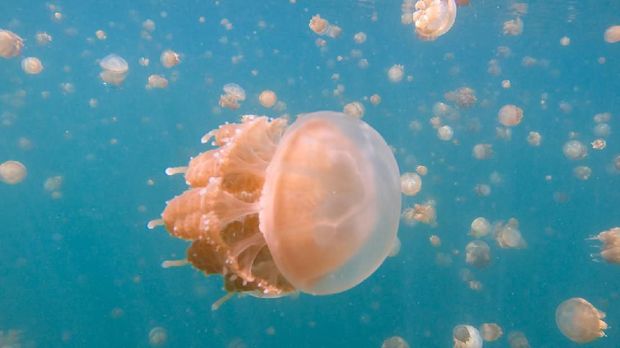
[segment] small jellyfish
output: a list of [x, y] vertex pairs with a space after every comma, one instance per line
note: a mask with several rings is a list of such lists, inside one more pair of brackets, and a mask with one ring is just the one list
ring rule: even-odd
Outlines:
[[35, 57], [27, 57], [22, 60], [21, 65], [22, 69], [25, 73], [34, 75], [35, 74], [39, 74], [43, 69], [43, 65], [39, 59]]
[[46, 32], [37, 32], [35, 36], [35, 41], [36, 39], [37, 44], [43, 46], [48, 44], [52, 42], [53, 39], [51, 35]]
[[343, 113], [344, 113], [352, 117], [360, 118], [364, 116], [365, 110], [364, 105], [359, 102], [358, 103], [357, 101], [346, 104], [343, 109]]
[[179, 64], [181, 61], [179, 54], [171, 50], [166, 50], [161, 53], [160, 57], [160, 61], [162, 65], [166, 68], [171, 68]]
[[95, 32], [95, 36], [96, 36], [98, 40], [102, 40], [102, 41], [107, 39], [107, 34], [102, 30], [98, 30]]
[[577, 140], [570, 140], [563, 145], [563, 152], [566, 158], [573, 160], [581, 160], [587, 156], [587, 147], [581, 142]]
[[615, 25], [607, 28], [604, 34], [604, 40], [608, 43], [615, 43], [620, 42], [620, 25]]
[[492, 144], [477, 144], [473, 147], [472, 151], [473, 157], [478, 160], [485, 160], [491, 158], [493, 155], [493, 148]]
[[226, 94], [230, 95], [234, 98], [239, 101], [244, 101], [246, 98], [246, 93], [244, 89], [240, 86], [237, 84], [233, 83], [229, 83], [223, 86], [223, 90]]
[[149, 339], [149, 344], [154, 347], [158, 346], [162, 346], [166, 344], [167, 338], [168, 337], [167, 330], [162, 327], [159, 326], [155, 327], [150, 330], [148, 335]]
[[523, 22], [520, 17], [516, 17], [518, 18], [511, 20], [507, 20], [507, 21], [503, 23], [503, 34], [505, 35], [512, 36], [516, 36], [520, 35], [523, 31]]
[[388, 78], [392, 83], [396, 83], [400, 82], [403, 78], [404, 74], [404, 67], [405, 66], [396, 64], [389, 68], [387, 73], [388, 77]]
[[411, 172], [407, 172], [402, 174], [400, 179], [401, 185], [401, 191], [403, 195], [410, 196], [414, 196], [421, 190], [422, 184], [422, 180], [420, 176], [416, 173]]
[[579, 179], [584, 181], [589, 179], [592, 173], [592, 169], [590, 167], [586, 166], [578, 166], [573, 169], [573, 173], [575, 177]]
[[433, 226], [437, 225], [436, 224], [436, 210], [434, 204], [436, 203], [433, 201], [429, 201], [423, 204], [416, 204], [412, 207], [405, 209], [402, 214], [405, 221], [411, 224], [415, 223], [416, 221]]
[[470, 325], [457, 325], [453, 330], [453, 336], [454, 348], [481, 348], [483, 345], [483, 341], [481, 336], [478, 330], [474, 327]]
[[610, 121], [611, 119], [611, 113], [607, 112], [602, 112], [604, 113], [598, 113], [593, 116], [593, 121], [598, 124], [599, 123], [606, 123]]
[[329, 27], [329, 23], [326, 19], [320, 18], [322, 17], [318, 14], [314, 16], [310, 20], [309, 24], [309, 28], [315, 33], [319, 35], [324, 35], [327, 31], [328, 25]]
[[440, 140], [445, 141], [450, 141], [453, 137], [454, 133], [453, 129], [449, 126], [445, 125], [440, 127], [437, 130], [437, 135]]
[[381, 96], [377, 94], [374, 94], [370, 96], [370, 103], [375, 106], [381, 103]]
[[441, 241], [440, 237], [436, 235], [431, 235], [429, 238], [429, 242], [430, 242], [432, 246], [437, 248], [440, 247], [442, 242]]
[[367, 37], [367, 35], [363, 32], [359, 32], [354, 35], [354, 39], [355, 43], [360, 44], [364, 43], [366, 41]]
[[19, 55], [24, 45], [21, 37], [11, 31], [0, 29], [0, 57], [5, 58], [12, 58]]
[[606, 146], [606, 141], [603, 139], [595, 139], [591, 144], [592, 148], [596, 150], [603, 150]]
[[513, 331], [508, 334], [508, 340], [510, 347], [511, 348], [531, 348], [531, 347], [527, 338], [523, 332], [519, 331]]
[[274, 106], [276, 104], [277, 100], [277, 96], [275, 92], [271, 90], [265, 90], [260, 93], [260, 94], [258, 98], [261, 105], [266, 108], [270, 108]]
[[381, 346], [381, 348], [407, 348], [411, 347], [409, 345], [402, 337], [398, 336], [393, 336], [384, 340]]
[[620, 227], [616, 227], [609, 230], [601, 232], [598, 235], [591, 238], [593, 240], [597, 240], [602, 243], [600, 255], [607, 262], [616, 264], [620, 264]]
[[507, 104], [500, 108], [498, 115], [498, 119], [500, 123], [504, 126], [509, 127], [518, 125], [522, 121], [523, 115], [523, 110], [515, 105]]
[[418, 0], [415, 5], [416, 10], [412, 15], [412, 20], [415, 26], [416, 35], [423, 40], [433, 40], [446, 33], [451, 29], [455, 21], [457, 12], [456, 4], [454, 0]]
[[609, 136], [611, 132], [611, 128], [608, 123], [597, 123], [597, 125], [595, 126], [593, 131], [596, 136], [603, 137], [607, 137]]
[[167, 87], [168, 85], [168, 80], [164, 77], [160, 75], [154, 74], [153, 74], [148, 77], [147, 85], [146, 83], [146, 89], [162, 89]]
[[116, 85], [122, 84], [126, 76], [129, 69], [128, 63], [121, 57], [115, 54], [110, 54], [102, 59], [99, 64], [103, 70], [100, 74], [101, 80], [105, 83]]
[[466, 253], [465, 258], [466, 263], [475, 267], [479, 268], [483, 268], [487, 266], [490, 262], [490, 249], [489, 245], [485, 242], [480, 240], [475, 240], [469, 243], [468, 243], [465, 249]]
[[480, 326], [479, 330], [481, 333], [483, 340], [489, 342], [495, 341], [498, 339], [503, 335], [503, 331], [502, 329], [498, 324], [494, 323], [484, 323]]
[[475, 238], [481, 238], [487, 236], [490, 231], [490, 227], [491, 227], [490, 223], [486, 218], [482, 217], [477, 217], [472, 221], [470, 230], [469, 234]]
[[598, 310], [591, 304], [583, 298], [572, 298], [563, 302], [557, 307], [555, 315], [556, 323], [562, 334], [571, 340], [578, 343], [587, 343], [605, 336], [604, 330], [607, 329], [607, 325], [603, 320], [606, 314]]
[[527, 140], [528, 144], [531, 146], [537, 147], [540, 146], [542, 139], [542, 137], [540, 133], [536, 131], [531, 131], [528, 133]]
[[571, 39], [567, 36], [565, 36], [560, 39], [560, 45], [565, 47], [570, 45], [571, 41]]
[[0, 164], [0, 181], [11, 185], [20, 183], [24, 180], [27, 174], [27, 170], [25, 166], [19, 161], [10, 160]]
[[510, 218], [506, 224], [499, 223], [496, 227], [495, 232], [495, 237], [496, 241], [501, 248], [523, 249], [527, 247], [527, 245], [521, 234], [520, 230], [518, 228], [519, 226], [518, 221], [514, 218]]
[[416, 165], [416, 171], [419, 175], [424, 176], [428, 174], [428, 168], [426, 166], [422, 165], [418, 165], [417, 167]]
[[468, 108], [473, 106], [477, 102], [477, 98], [475, 94], [475, 90], [469, 87], [462, 87], [452, 91], [450, 91], [444, 94], [444, 98], [449, 101], [456, 103], [459, 107], [464, 108]]

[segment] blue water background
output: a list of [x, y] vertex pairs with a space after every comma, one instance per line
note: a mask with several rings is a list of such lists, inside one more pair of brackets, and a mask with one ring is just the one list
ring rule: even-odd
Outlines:
[[[530, 1], [522, 36], [502, 36], [502, 22], [512, 18], [509, 1], [472, 0], [470, 7], [460, 8], [453, 30], [433, 43], [416, 39], [411, 27], [400, 24], [400, 1], [223, 1], [56, 1], [66, 19], [54, 23], [44, 1], [0, 2], [0, 27], [17, 32], [27, 41], [22, 56], [40, 57], [46, 69], [36, 77], [23, 74], [19, 59], [0, 60], [1, 112], [14, 114], [12, 126], [0, 126], [0, 161], [16, 159], [28, 166], [28, 178], [19, 185], [0, 184], [0, 330], [20, 329], [25, 347], [148, 347], [148, 331], [159, 325], [168, 331], [168, 347], [381, 347], [383, 339], [399, 334], [413, 347], [450, 347], [453, 326], [496, 321], [506, 331], [523, 331], [533, 347], [576, 347], [561, 334], [554, 323], [555, 306], [569, 297], [583, 297], [608, 314], [608, 337], [592, 343], [588, 347], [620, 347], [620, 267], [591, 260], [599, 245], [585, 238], [620, 224], [620, 176], [608, 170], [614, 156], [620, 153], [617, 133], [620, 128], [620, 44], [606, 44], [601, 37], [608, 26], [620, 23], [620, 1]], [[243, 114], [279, 115], [258, 105], [257, 96], [263, 89], [275, 90], [291, 115], [318, 110], [341, 110], [344, 104], [378, 93], [383, 101], [376, 107], [365, 101], [365, 119], [395, 148], [402, 173], [424, 163], [429, 169], [420, 195], [405, 199], [406, 206], [433, 198], [437, 203], [438, 227], [400, 225], [401, 250], [397, 257], [388, 259], [374, 275], [357, 287], [342, 294], [266, 300], [249, 297], [235, 298], [213, 313], [210, 305], [222, 295], [220, 278], [206, 278], [192, 268], [161, 269], [162, 260], [182, 258], [187, 244], [168, 235], [163, 229], [146, 230], [146, 223], [160, 214], [168, 200], [186, 188], [182, 178], [165, 176], [165, 167], [185, 164], [188, 158], [208, 148], [198, 141], [204, 133]], [[460, 278], [470, 222], [479, 215], [494, 221], [516, 217], [529, 248], [509, 251], [491, 244], [493, 260], [490, 268], [472, 271], [485, 287], [481, 292], [472, 291]], [[434, 102], [443, 101], [443, 93], [464, 86], [475, 88], [479, 103], [451, 122], [458, 144], [440, 141], [428, 122]], [[610, 111], [612, 132], [603, 151], [590, 151], [586, 160], [572, 163], [562, 155], [562, 146], [573, 130], [587, 146], [594, 139], [592, 115]], [[97, 60], [111, 53], [119, 54], [131, 64], [126, 82], [120, 87], [105, 86], [100, 82]], [[521, 106], [526, 114], [522, 123], [513, 129], [511, 142], [495, 138], [497, 109], [508, 102]], [[342, 38], [328, 40], [327, 50], [321, 51], [306, 23], [317, 13], [344, 28]], [[214, 112], [223, 85], [232, 81], [244, 87], [249, 97], [239, 110]], [[427, 238], [434, 233], [442, 238], [441, 252], [460, 251], [449, 267], [439, 267]], [[153, 72], [178, 77], [166, 90], [145, 90], [146, 77]], [[504, 179], [487, 198], [475, 195], [474, 185], [487, 182], [494, 170]], [[470, 151], [475, 143], [493, 143], [496, 156], [488, 161], [474, 161]], [[182, 63], [169, 71], [159, 64], [159, 54], [168, 47], [182, 54]], [[62, 198], [55, 200], [42, 188], [46, 177], [63, 175]], [[385, 72], [394, 64], [402, 64], [413, 82], [390, 83]], [[157, 25], [152, 42], [140, 38], [141, 23], [150, 17]], [[576, 165], [589, 165], [594, 172], [589, 181], [576, 180], [571, 171]], [[532, 129], [543, 134], [542, 147], [530, 147], [524, 139]], [[50, 46], [38, 47], [33, 35], [44, 30], [54, 37]], [[370, 63], [367, 70], [358, 68], [350, 50], [359, 49]], [[498, 58], [503, 72], [498, 77], [487, 74], [487, 61]], [[522, 67], [524, 55], [547, 61], [549, 66]], [[495, 57], [497, 46], [509, 46], [513, 56], [504, 59]], [[363, 45], [354, 44], [352, 35], [363, 30], [369, 38]], [[17, 146], [20, 136], [32, 140], [33, 149], [26, 151]], [[89, 40], [99, 28], [108, 33], [106, 41]], [[74, 83], [75, 93], [62, 93], [60, 83]], [[339, 82], [347, 87], [342, 97], [331, 96]], [[408, 127], [411, 120], [419, 120], [424, 128], [416, 133]], [[477, 118], [480, 131], [468, 131], [468, 122]], [[152, 60], [146, 69], [136, 63], [142, 55]], [[573, 105], [568, 114], [558, 108], [562, 100]], [[224, 17], [235, 26], [230, 32], [219, 23]], [[508, 346], [506, 335], [488, 347]], [[572, 38], [568, 48], [558, 44], [562, 35]], [[501, 89], [502, 79], [512, 80], [512, 89]], [[231, 64], [231, 56], [243, 54], [240, 64]], [[548, 93], [546, 110], [540, 104], [542, 93]], [[90, 98], [98, 99], [97, 109], [87, 105]], [[25, 91], [24, 98], [12, 97], [17, 90]], [[557, 202], [558, 193], [568, 201]]]

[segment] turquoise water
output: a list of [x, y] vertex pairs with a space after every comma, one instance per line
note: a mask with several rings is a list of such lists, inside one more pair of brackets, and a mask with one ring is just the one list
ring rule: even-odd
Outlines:
[[[620, 347], [620, 267], [591, 259], [600, 244], [585, 239], [620, 224], [620, 177], [612, 162], [620, 153], [618, 138], [620, 106], [620, 43], [608, 44], [602, 38], [607, 27], [620, 24], [620, 1], [530, 1], [521, 36], [503, 36], [502, 22], [515, 18], [510, 1], [475, 1], [459, 9], [453, 29], [433, 42], [418, 40], [411, 25], [401, 25], [401, 1], [155, 1], [68, 1], [3, 1], [0, 5], [0, 28], [18, 33], [26, 43], [20, 57], [0, 60], [0, 162], [17, 159], [29, 169], [23, 183], [0, 185], [0, 331], [19, 330], [23, 347], [148, 347], [152, 328], [165, 328], [168, 347], [378, 347], [390, 336], [400, 335], [413, 347], [451, 347], [454, 325], [498, 322], [505, 336], [484, 346], [508, 347], [508, 332], [523, 331], [532, 347], [575, 347], [555, 325], [556, 305], [571, 297], [582, 297], [607, 314], [608, 337], [589, 343], [588, 347]], [[436, 202], [437, 226], [400, 224], [401, 253], [389, 259], [368, 279], [348, 292], [327, 296], [302, 295], [277, 299], [233, 298], [215, 312], [210, 305], [224, 295], [219, 277], [206, 277], [190, 267], [163, 269], [161, 261], [182, 258], [188, 243], [171, 237], [163, 228], [147, 230], [146, 222], [159, 216], [167, 201], [187, 188], [181, 177], [166, 177], [164, 168], [186, 164], [189, 157], [209, 148], [199, 142], [203, 134], [244, 114], [291, 115], [318, 110], [340, 110], [348, 102], [361, 101], [366, 109], [363, 119], [377, 129], [394, 149], [402, 172], [413, 172], [419, 163], [429, 168], [419, 195], [404, 198], [403, 208], [432, 199]], [[475, 269], [464, 262], [470, 222], [481, 215], [493, 222], [517, 217], [527, 249], [502, 249], [490, 238], [491, 262], [487, 268]], [[121, 86], [103, 85], [98, 60], [113, 52], [129, 62], [129, 73]], [[446, 102], [461, 116], [443, 121], [454, 129], [454, 141], [440, 141], [429, 122], [436, 102]], [[497, 112], [503, 104], [517, 104], [525, 115], [508, 140], [496, 138]], [[316, 13], [341, 27], [344, 33], [321, 49], [307, 23]], [[219, 109], [218, 102], [224, 84], [234, 82], [246, 89], [247, 97], [238, 110]], [[595, 140], [593, 115], [611, 112], [606, 149], [593, 151], [589, 143]], [[444, 93], [466, 86], [476, 90], [477, 104], [462, 109], [444, 99]], [[587, 158], [571, 162], [561, 151], [571, 132], [589, 148]], [[282, 112], [263, 108], [256, 97], [264, 89], [273, 89], [287, 106]], [[39, 75], [26, 75], [19, 66], [22, 57], [37, 56], [45, 67]], [[167, 48], [180, 53], [182, 62], [170, 70], [161, 66], [158, 55]], [[472, 147], [479, 143], [493, 144], [494, 157], [481, 162], [472, 157]], [[400, 63], [413, 81], [389, 82], [386, 70]], [[163, 90], [144, 88], [149, 74], [161, 74], [171, 81]], [[469, 269], [484, 288], [474, 292], [462, 278], [463, 269]], [[47, 177], [63, 176], [56, 195], [43, 188]], [[590, 166], [593, 175], [584, 182], [573, 175], [574, 166]], [[143, 21], [150, 18], [157, 24], [148, 41], [141, 35]], [[525, 139], [531, 130], [542, 133], [541, 147], [531, 147]], [[48, 32], [54, 39], [48, 46], [37, 45], [36, 32]], [[473, 191], [476, 184], [489, 184], [491, 195], [482, 198]], [[497, 59], [502, 72], [496, 76], [487, 72], [490, 59]], [[436, 263], [437, 253], [450, 255], [452, 262], [445, 267]], [[442, 246], [434, 249], [427, 240], [433, 233], [441, 238]], [[356, 44], [352, 35], [361, 31], [367, 34], [367, 42]], [[510, 47], [510, 57], [498, 57], [498, 46]], [[375, 107], [366, 98], [376, 93], [383, 101]], [[538, 62], [529, 68], [522, 64], [523, 57], [533, 57]], [[140, 56], [151, 59], [148, 68], [137, 64]], [[332, 93], [340, 83], [346, 88], [340, 97]], [[501, 183], [490, 183], [493, 171], [501, 175]], [[64, 17], [53, 21], [52, 4]], [[106, 40], [95, 39], [96, 30], [106, 31]], [[224, 17], [233, 25], [232, 31], [219, 24]], [[423, 126], [418, 132], [409, 127], [415, 119]], [[368, 69], [358, 68], [360, 58], [368, 59]], [[72, 93], [60, 88], [65, 82], [74, 85]], [[511, 80], [511, 89], [501, 88], [501, 80]], [[563, 35], [571, 38], [568, 46], [559, 45]], [[230, 62], [233, 56], [243, 56], [237, 64]], [[19, 145], [24, 137], [32, 146]]]

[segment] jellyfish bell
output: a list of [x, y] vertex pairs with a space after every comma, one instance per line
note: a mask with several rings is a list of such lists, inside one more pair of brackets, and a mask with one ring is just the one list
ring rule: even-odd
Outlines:
[[149, 222], [149, 228], [162, 223], [173, 236], [193, 241], [187, 253], [187, 261], [208, 274], [222, 274], [227, 292], [252, 292], [271, 297], [298, 291], [319, 295], [337, 293], [356, 286], [375, 271], [389, 254], [396, 238], [400, 208], [400, 176], [393, 153], [378, 133], [363, 121], [337, 112], [323, 111], [302, 115], [287, 129], [287, 119], [245, 116], [240, 124], [227, 124], [207, 134], [202, 142], [212, 140], [216, 147], [193, 158], [187, 167], [168, 169], [167, 174], [184, 173], [189, 189], [169, 202], [160, 219]]
[[416, 11], [412, 15], [413, 21], [417, 35], [423, 40], [433, 40], [449, 31], [453, 25], [455, 21], [457, 10], [455, 0], [420, 0], [416, 2], [415, 7]]
[[103, 70], [118, 74], [126, 74], [129, 68], [127, 61], [121, 57], [115, 54], [110, 54], [100, 60], [99, 65]]
[[604, 331], [609, 326], [603, 321], [605, 314], [597, 309], [589, 302], [582, 298], [572, 298], [563, 302], [557, 307], [555, 316], [556, 324], [564, 336], [577, 343], [585, 343], [590, 342], [606, 335]]
[[12, 58], [18, 56], [21, 52], [24, 45], [21, 37], [11, 31], [0, 29], [0, 57], [5, 58]]
[[490, 249], [489, 245], [485, 242], [480, 240], [475, 240], [467, 244], [465, 251], [466, 251], [465, 259], [467, 264], [480, 268], [486, 267], [490, 262]]
[[18, 161], [10, 160], [0, 164], [0, 181], [4, 182], [4, 183], [13, 185], [22, 182], [25, 178], [27, 174], [27, 170], [24, 164]]
[[453, 336], [454, 348], [481, 348], [483, 344], [482, 338], [479, 332], [475, 327], [468, 325], [457, 325], [453, 330]]

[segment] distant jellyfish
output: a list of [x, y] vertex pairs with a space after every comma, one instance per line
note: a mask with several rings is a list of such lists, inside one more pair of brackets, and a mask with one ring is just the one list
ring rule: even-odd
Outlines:
[[489, 245], [485, 242], [480, 240], [475, 240], [468, 243], [465, 249], [465, 259], [466, 263], [475, 267], [480, 268], [486, 267], [490, 262], [490, 249]]
[[388, 70], [387, 74], [390, 81], [391, 82], [396, 83], [400, 82], [403, 78], [404, 74], [404, 67], [405, 66], [396, 64], [391, 67]]
[[148, 336], [150, 345], [155, 347], [158, 346], [162, 346], [166, 344], [168, 336], [167, 331], [165, 328], [158, 326], [153, 328], [152, 328], [149, 332]]
[[478, 184], [474, 186], [474, 191], [477, 195], [482, 197], [486, 197], [490, 195], [492, 190], [490, 186], [487, 184]]
[[35, 41], [36, 39], [37, 44], [43, 46], [48, 44], [52, 42], [53, 39], [51, 35], [46, 32], [37, 32], [35, 36]]
[[223, 275], [224, 287], [229, 294], [245, 293], [268, 298], [283, 296], [296, 291], [319, 295], [338, 293], [356, 286], [373, 273], [384, 261], [394, 244], [398, 228], [401, 201], [398, 165], [392, 151], [380, 134], [363, 121], [338, 112], [322, 111], [301, 115], [287, 128], [287, 119], [248, 115], [239, 123], [227, 123], [208, 133], [201, 141], [210, 142], [216, 147], [192, 158], [187, 167], [168, 168], [167, 174], [184, 173], [189, 189], [168, 202], [161, 218], [148, 223], [150, 228], [163, 224], [173, 236], [191, 241], [186, 260], [168, 262], [167, 267], [189, 263], [208, 274]]
[[516, 36], [520, 35], [523, 31], [523, 22], [520, 17], [518, 17], [512, 20], [509, 20], [503, 23], [503, 34], [505, 35], [512, 36]]
[[416, 173], [411, 172], [407, 172], [402, 174], [400, 179], [401, 185], [401, 191], [403, 195], [410, 196], [414, 196], [421, 190], [422, 184], [422, 180], [420, 176]]
[[433, 226], [437, 225], [436, 224], [436, 216], [435, 201], [429, 201], [422, 204], [414, 204], [414, 206], [406, 209], [403, 212], [403, 219], [407, 222], [411, 224], [415, 223], [416, 221]]
[[162, 89], [167, 87], [168, 85], [168, 80], [163, 76], [155, 74], [151, 74], [148, 78], [146, 86], [147, 89]]
[[535, 147], [540, 146], [542, 139], [542, 137], [540, 133], [536, 131], [530, 131], [528, 134], [527, 141], [530, 146], [534, 146]]
[[478, 160], [485, 160], [491, 158], [493, 155], [493, 148], [492, 144], [475, 144], [472, 150], [473, 157]]
[[21, 61], [22, 70], [28, 74], [39, 74], [43, 69], [43, 65], [39, 59], [35, 57], [26, 57]]
[[411, 347], [409, 345], [402, 337], [398, 336], [393, 336], [384, 340], [381, 346], [381, 348], [407, 348]]
[[442, 242], [440, 237], [436, 235], [432, 235], [429, 237], [429, 241], [433, 247], [437, 247], [436, 248], [441, 246]]
[[475, 238], [480, 238], [484, 237], [489, 234], [491, 227], [490, 223], [486, 218], [482, 217], [477, 217], [472, 221], [469, 234]]
[[171, 68], [179, 64], [181, 61], [179, 54], [171, 50], [166, 50], [161, 53], [160, 57], [160, 61], [162, 65], [166, 68]]
[[355, 43], [360, 44], [364, 43], [366, 41], [367, 37], [367, 35], [363, 32], [359, 32], [354, 35], [354, 39]]
[[597, 240], [602, 243], [600, 255], [604, 260], [610, 263], [616, 264], [620, 264], [620, 227], [615, 227], [609, 230], [601, 232], [598, 235], [591, 238], [593, 240]]
[[375, 106], [381, 103], [381, 96], [377, 94], [374, 94], [370, 96], [370, 100], [371, 104]]
[[570, 45], [571, 41], [571, 39], [567, 36], [563, 36], [560, 40], [560, 45], [565, 47]]
[[498, 340], [503, 334], [503, 330], [502, 329], [498, 324], [494, 323], [484, 323], [480, 326], [479, 330], [484, 341], [490, 342]]
[[107, 34], [102, 30], [98, 30], [95, 32], [95, 36], [96, 36], [98, 40], [106, 40], [107, 38]]
[[607, 28], [604, 34], [604, 40], [608, 43], [615, 43], [620, 42], [620, 25], [615, 25]]
[[606, 146], [606, 140], [604, 139], [595, 139], [591, 144], [592, 148], [596, 150], [603, 150]]
[[246, 93], [244, 89], [240, 86], [234, 83], [229, 83], [223, 86], [223, 90], [225, 94], [220, 95], [219, 106], [227, 108], [234, 110], [240, 107], [240, 102], [246, 100]]
[[454, 133], [453, 129], [449, 126], [445, 125], [440, 127], [437, 130], [437, 135], [440, 140], [444, 141], [448, 141], [452, 140]]
[[0, 57], [5, 58], [12, 58], [19, 55], [24, 45], [21, 37], [11, 31], [0, 29]]
[[100, 77], [104, 83], [119, 85], [123, 83], [128, 72], [129, 68], [128, 63], [121, 57], [115, 54], [111, 54], [101, 59], [99, 65], [104, 70], [100, 73]]
[[266, 108], [270, 108], [274, 106], [278, 100], [275, 92], [271, 90], [265, 90], [260, 93], [260, 94], [258, 98], [261, 105]]
[[508, 334], [508, 340], [510, 347], [511, 348], [531, 348], [531, 347], [527, 338], [523, 332], [519, 331], [513, 331]]
[[309, 24], [309, 28], [315, 33], [319, 35], [324, 35], [327, 31], [328, 25], [329, 27], [329, 22], [318, 14], [314, 16], [310, 20]]
[[11, 185], [20, 183], [24, 180], [27, 174], [27, 170], [25, 166], [19, 161], [10, 160], [0, 164], [0, 181]]
[[607, 137], [609, 136], [611, 132], [611, 128], [608, 123], [597, 123], [593, 131], [596, 136], [603, 137]]
[[523, 110], [517, 106], [512, 104], [508, 104], [501, 107], [498, 113], [498, 119], [501, 124], [507, 127], [518, 125], [521, 121], [523, 117]]
[[593, 121], [598, 124], [599, 123], [606, 123], [610, 121], [611, 119], [611, 113], [607, 112], [601, 112], [603, 113], [598, 113], [593, 116]]
[[412, 15], [412, 22], [414, 23], [416, 33], [421, 40], [434, 40], [448, 32], [452, 27], [456, 18], [457, 8], [454, 0], [418, 0], [415, 5], [415, 11]]
[[418, 165], [417, 167], [416, 165], [416, 171], [419, 175], [424, 176], [428, 174], [428, 168], [426, 166], [422, 165]]
[[603, 320], [606, 314], [598, 310], [591, 304], [583, 298], [572, 298], [563, 302], [557, 307], [555, 317], [557, 326], [564, 336], [577, 343], [587, 343], [605, 336], [604, 330], [607, 329], [607, 325]]
[[474, 327], [470, 325], [457, 325], [453, 330], [453, 336], [454, 348], [481, 348], [483, 345], [483, 341], [478, 330]]
[[523, 238], [520, 231], [518, 221], [514, 218], [510, 218], [506, 224], [497, 224], [495, 232], [495, 238], [499, 246], [503, 248], [522, 249], [527, 247], [527, 243]]
[[364, 105], [359, 102], [355, 101], [345, 105], [343, 108], [343, 113], [352, 117], [360, 118], [364, 116], [365, 110]]
[[573, 160], [581, 160], [587, 156], [587, 147], [581, 142], [577, 140], [570, 140], [563, 145], [563, 152], [566, 158]]
[[592, 169], [590, 167], [586, 166], [578, 166], [573, 169], [573, 173], [575, 177], [579, 179], [584, 181], [589, 179], [592, 173]]
[[477, 102], [477, 98], [475, 94], [475, 90], [469, 87], [462, 87], [452, 91], [450, 91], [444, 94], [444, 98], [449, 101], [456, 103], [459, 107], [464, 108], [468, 108], [472, 106]]

